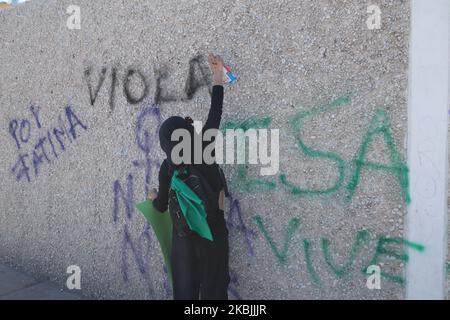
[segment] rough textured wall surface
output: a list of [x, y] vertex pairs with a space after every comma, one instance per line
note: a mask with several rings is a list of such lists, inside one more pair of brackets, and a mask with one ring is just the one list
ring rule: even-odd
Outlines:
[[[81, 30], [71, 30], [66, 27], [68, 1], [35, 1], [0, 13], [0, 192], [0, 260], [65, 285], [68, 265], [78, 265], [82, 271], [82, 293], [93, 298], [137, 298], [166, 299], [172, 296], [155, 236], [134, 207], [157, 182], [157, 172], [163, 157], [157, 139], [157, 125], [169, 116], [177, 114], [204, 121], [209, 105], [209, 72], [205, 58], [209, 50], [221, 54], [240, 80], [225, 89], [223, 127], [280, 129], [280, 172], [273, 176], [259, 176], [259, 166], [224, 165], [232, 194], [227, 203], [227, 218], [230, 234], [231, 298], [264, 299], [323, 299], [327, 298], [396, 299], [404, 298], [404, 267], [403, 244], [419, 251], [424, 249], [412, 239], [405, 239], [403, 227], [408, 199], [407, 169], [405, 159], [409, 1], [377, 1], [382, 13], [382, 29], [370, 30], [366, 27], [368, 1], [109, 1], [76, 1], [81, 9]], [[363, 269], [370, 264], [379, 264], [382, 272], [381, 290], [368, 290]]]

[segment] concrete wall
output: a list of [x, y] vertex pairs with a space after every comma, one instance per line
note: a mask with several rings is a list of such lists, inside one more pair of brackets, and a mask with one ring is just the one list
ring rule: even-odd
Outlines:
[[[45, 1], [32, 2], [0, 13], [0, 149], [0, 260], [64, 285], [68, 265], [79, 265], [82, 271], [82, 294], [97, 298], [170, 298], [170, 290], [155, 237], [133, 205], [144, 199], [148, 189], [156, 185], [159, 163], [164, 159], [157, 140], [157, 125], [166, 117], [177, 114], [204, 121], [209, 105], [209, 72], [204, 57], [209, 50], [221, 54], [239, 78], [239, 82], [225, 89], [223, 127], [264, 127], [280, 129], [280, 173], [269, 177], [258, 176], [259, 166], [224, 165], [232, 193], [226, 209], [230, 233], [231, 298], [318, 299], [329, 298], [404, 299], [405, 262], [393, 256], [392, 252], [402, 253], [402, 244], [421, 252], [422, 245], [404, 237], [403, 225], [409, 196], [405, 157], [409, 18], [409, 1], [376, 1], [381, 10], [382, 28], [371, 30], [366, 26], [368, 1], [164, 1]], [[367, 276], [361, 270], [370, 263], [382, 266], [381, 291], [366, 288]], [[68, 30], [66, 8], [73, 3], [81, 7], [81, 30]]]

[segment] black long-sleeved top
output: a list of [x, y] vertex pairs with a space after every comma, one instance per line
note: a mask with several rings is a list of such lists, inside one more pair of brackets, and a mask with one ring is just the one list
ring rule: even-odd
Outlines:
[[[214, 85], [212, 89], [211, 104], [207, 120], [202, 129], [202, 134], [209, 129], [219, 129], [222, 114], [224, 90], [223, 85]], [[159, 188], [157, 197], [153, 201], [154, 208], [161, 212], [165, 212], [168, 207], [168, 195], [171, 179], [169, 167], [171, 162], [166, 158], [161, 165], [159, 173]], [[216, 190], [220, 190], [224, 187], [222, 177], [216, 163], [208, 164], [203, 163], [201, 164], [194, 164], [200, 169], [203, 176], [207, 178], [210, 185], [217, 188]], [[165, 144], [168, 142], [160, 140], [161, 146], [167, 153], [168, 148]], [[207, 144], [203, 144], [202, 153], [204, 148]], [[170, 158], [170, 153], [166, 155]]]

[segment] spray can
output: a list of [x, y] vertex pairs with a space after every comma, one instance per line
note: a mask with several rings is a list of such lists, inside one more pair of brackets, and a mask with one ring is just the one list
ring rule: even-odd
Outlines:
[[224, 65], [223, 67], [224, 73], [226, 76], [228, 83], [233, 83], [237, 81], [237, 78], [235, 76], [228, 67]]

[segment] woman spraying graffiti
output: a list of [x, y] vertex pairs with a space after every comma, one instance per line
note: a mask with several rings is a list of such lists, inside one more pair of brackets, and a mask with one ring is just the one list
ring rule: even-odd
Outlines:
[[170, 256], [172, 271], [173, 293], [174, 299], [192, 300], [201, 299], [228, 299], [227, 292], [229, 282], [228, 255], [228, 232], [224, 217], [224, 197], [226, 192], [226, 185], [223, 173], [217, 163], [208, 164], [204, 162], [197, 164], [194, 160], [194, 147], [192, 150], [189, 163], [174, 161], [172, 151], [179, 141], [172, 141], [172, 133], [178, 129], [184, 129], [188, 131], [194, 142], [194, 135], [203, 133], [210, 129], [219, 129], [222, 112], [224, 90], [223, 86], [224, 64], [220, 56], [209, 54], [208, 61], [212, 74], [213, 85], [212, 89], [211, 104], [207, 120], [200, 133], [195, 132], [192, 119], [173, 116], [163, 122], [159, 131], [160, 144], [167, 157], [161, 165], [159, 173], [159, 191], [153, 189], [149, 195], [154, 207], [160, 212], [165, 212], [168, 208], [173, 224], [172, 248]]

